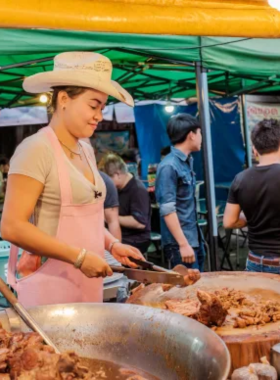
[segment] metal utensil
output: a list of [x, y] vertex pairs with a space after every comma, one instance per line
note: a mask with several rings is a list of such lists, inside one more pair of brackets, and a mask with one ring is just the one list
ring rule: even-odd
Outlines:
[[141, 267], [141, 268], [155, 271], [160, 272], [170, 273], [177, 274], [177, 272], [170, 270], [160, 266], [155, 265], [153, 262], [140, 260], [139, 259], [135, 259], [131, 257], [129, 257], [129, 260]]
[[0, 276], [0, 291], [7, 300], [11, 305], [16, 312], [23, 320], [33, 331], [38, 333], [42, 338], [46, 344], [50, 346], [54, 349], [56, 353], [60, 353], [60, 352], [56, 346], [52, 341], [45, 333], [24, 307], [19, 303], [16, 297], [6, 284], [2, 279]]
[[[49, 305], [29, 309], [30, 314], [44, 329], [62, 351], [72, 350], [82, 357], [87, 358], [108, 360], [128, 368], [138, 368], [158, 379], [165, 380], [225, 380], [229, 378], [230, 362], [230, 354], [224, 342], [215, 332], [195, 320], [165, 310], [129, 304], [103, 303], [80, 303], [76, 304]], [[0, 315], [0, 322], [7, 326], [7, 310], [1, 310]], [[14, 325], [23, 332], [27, 331], [25, 326], [18, 321], [19, 317], [15, 316]]]
[[132, 279], [142, 283], [161, 283], [175, 285], [185, 286], [184, 277], [177, 273], [163, 272], [151, 271], [138, 269], [124, 268], [126, 267], [110, 266], [114, 273], [115, 272], [122, 273], [130, 279]]

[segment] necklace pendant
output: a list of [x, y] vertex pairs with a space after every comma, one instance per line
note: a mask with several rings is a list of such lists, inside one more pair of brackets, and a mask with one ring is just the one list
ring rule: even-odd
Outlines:
[[72, 152], [70, 152], [70, 158], [73, 159], [74, 157], [74, 156]]

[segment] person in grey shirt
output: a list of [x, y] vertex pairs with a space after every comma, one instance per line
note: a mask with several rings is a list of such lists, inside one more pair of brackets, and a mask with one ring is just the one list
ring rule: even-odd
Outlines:
[[99, 171], [102, 178], [105, 183], [107, 192], [106, 197], [104, 202], [104, 206], [105, 220], [108, 226], [109, 232], [116, 238], [121, 241], [122, 237], [121, 229], [119, 221], [119, 207], [118, 192], [114, 183], [110, 177], [106, 173]]

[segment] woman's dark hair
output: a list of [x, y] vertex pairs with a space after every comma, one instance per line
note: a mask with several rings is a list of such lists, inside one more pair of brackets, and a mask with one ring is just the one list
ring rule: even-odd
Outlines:
[[167, 132], [171, 141], [172, 145], [178, 144], [184, 142], [190, 132], [192, 132], [196, 133], [198, 129], [200, 129], [201, 128], [199, 123], [197, 119], [192, 116], [191, 115], [182, 113], [183, 114], [178, 114], [171, 117], [168, 123], [167, 128]]
[[251, 133], [251, 139], [254, 146], [257, 151], [260, 155], [271, 153], [278, 151], [280, 144], [280, 122], [274, 118], [269, 120], [265, 119], [258, 123], [253, 129]]
[[88, 88], [73, 86], [58, 86], [53, 88], [53, 91], [49, 106], [48, 108], [50, 113], [52, 114], [56, 111], [57, 107], [57, 103], [58, 95], [60, 91], [65, 91], [70, 98], [73, 99], [85, 92], [87, 89]]

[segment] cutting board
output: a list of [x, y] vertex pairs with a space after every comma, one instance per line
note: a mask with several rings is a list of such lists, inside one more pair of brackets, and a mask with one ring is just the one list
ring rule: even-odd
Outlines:
[[[251, 295], [257, 294], [267, 299], [274, 299], [280, 302], [280, 275], [246, 272], [214, 272], [212, 273], [203, 273], [200, 281], [192, 286], [184, 288], [173, 288], [164, 292], [160, 284], [153, 284], [133, 295], [129, 298], [129, 303], [133, 303], [160, 308], [165, 308], [164, 301], [172, 299], [182, 299], [195, 297], [196, 291], [198, 289], [209, 291], [221, 290], [224, 287], [242, 291]], [[217, 329], [216, 332], [225, 342], [230, 352], [232, 361], [232, 370], [254, 363], [259, 362], [261, 357], [266, 356], [270, 361], [270, 350], [273, 345], [280, 342], [280, 320], [279, 322], [266, 324], [265, 326], [252, 326], [241, 329], [237, 329], [230, 326], [225, 326]]]

